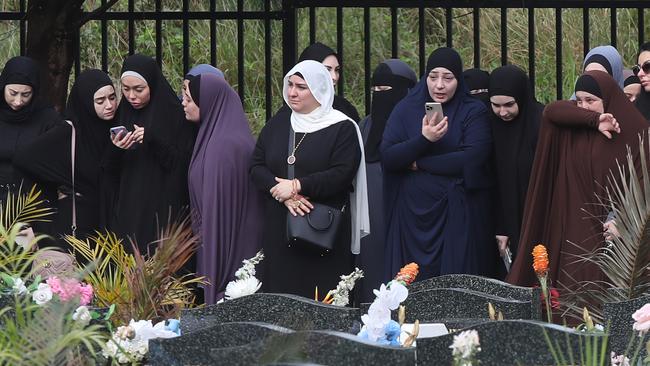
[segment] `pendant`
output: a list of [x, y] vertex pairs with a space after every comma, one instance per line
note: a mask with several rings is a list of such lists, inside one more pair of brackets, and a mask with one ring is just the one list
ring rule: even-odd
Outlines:
[[293, 154], [289, 156], [288, 155], [287, 162], [289, 165], [293, 165], [295, 163], [296, 159], [296, 158]]

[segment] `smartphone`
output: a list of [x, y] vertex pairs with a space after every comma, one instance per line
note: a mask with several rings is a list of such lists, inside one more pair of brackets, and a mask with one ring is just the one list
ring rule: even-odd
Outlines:
[[433, 115], [433, 114], [437, 112], [437, 117], [435, 121], [434, 120], [434, 125], [439, 123], [444, 117], [443, 115], [443, 111], [442, 107], [440, 103], [432, 102], [429, 102], [425, 103], [425, 111], [427, 118], [427, 119], [431, 119]]
[[127, 130], [125, 126], [118, 126], [110, 128], [110, 130], [111, 138], [123, 132], [125, 135], [127, 132]]

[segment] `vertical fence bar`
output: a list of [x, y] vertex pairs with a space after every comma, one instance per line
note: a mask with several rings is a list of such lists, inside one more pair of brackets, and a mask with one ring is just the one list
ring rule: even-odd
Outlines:
[[345, 69], [344, 60], [343, 37], [343, 8], [339, 6], [336, 9], [336, 30], [337, 34], [336, 39], [336, 44], [337, 52], [339, 57], [339, 61], [341, 65], [338, 84], [338, 92], [341, 97], [345, 96], [344, 95], [344, 77]]
[[508, 57], [507, 56], [507, 8], [501, 8], [501, 61], [502, 65], [506, 65]]
[[[155, 54], [156, 60], [159, 66], [162, 67], [162, 19], [155, 19]], [[162, 0], [155, 0], [155, 12], [159, 14], [162, 10]]]
[[26, 20], [25, 22], [26, 16], [26, 0], [20, 0], [19, 6], [19, 10], [21, 14], [21, 17], [19, 21], [19, 35], [20, 55], [24, 55], [26, 51]]
[[[101, 32], [101, 67], [103, 71], [108, 72], [108, 31], [107, 22], [106, 18], [102, 18], [100, 22]], [[106, 4], [106, 0], [102, 0], [100, 5], [104, 6]]]
[[474, 68], [480, 68], [480, 8], [473, 8], [473, 43], [474, 53], [473, 57], [474, 59]]
[[453, 47], [452, 25], [452, 20], [453, 22], [452, 15], [452, 8], [445, 8], [446, 30], [446, 39], [447, 47]]
[[217, 67], [217, 45], [216, 41], [217, 37], [216, 30], [216, 18], [213, 16], [216, 11], [216, 0], [210, 0], [210, 7], [211, 17], [209, 22], [210, 32], [210, 62], [213, 66]]
[[617, 9], [613, 6], [610, 10], [610, 34], [611, 44], [615, 49], [617, 46]]
[[[187, 17], [183, 17], [182, 25], [183, 39], [183, 75], [185, 75], [189, 70], [190, 55], [189, 26], [189, 21]], [[189, 0], [183, 0], [182, 5], [182, 10], [185, 15], [189, 12]]]
[[80, 74], [81, 70], [80, 44], [81, 43], [80, 38], [81, 29], [80, 28], [74, 31], [74, 33], [73, 40], [74, 38], [73, 49], [74, 65], [75, 79]]
[[391, 19], [391, 58], [398, 58], [398, 26], [397, 11], [397, 7], [390, 7]]
[[534, 21], [535, 17], [534, 13], [536, 9], [531, 5], [528, 10], [528, 69], [530, 82], [534, 92], [535, 88], [535, 75], [536, 77], [535, 68], [535, 23]]
[[296, 53], [296, 12], [292, 0], [282, 0], [282, 10], [283, 14], [282, 29], [283, 39], [282, 43], [283, 55], [283, 74], [289, 71], [292, 67], [295, 61]]
[[637, 24], [638, 28], [638, 36], [639, 46], [640, 46], [645, 42], [644, 29], [644, 8], [638, 8], [638, 20]]
[[316, 11], [315, 7], [310, 7], [309, 10], [309, 45], [310, 45], [316, 42]]
[[419, 6], [418, 13], [419, 22], [418, 27], [418, 36], [419, 50], [418, 54], [419, 68], [419, 75], [423, 75], [425, 67], [425, 59], [426, 55], [425, 42], [425, 14], [423, 0]]
[[237, 32], [238, 68], [238, 92], [243, 105], [245, 106], [244, 102], [245, 98], [244, 76], [245, 72], [244, 67], [244, 33], [243, 12], [244, 0], [237, 0]]
[[555, 11], [556, 33], [556, 90], [557, 88], [556, 94], [557, 100], [562, 99], [563, 94], [562, 63], [562, 8], [556, 8]]
[[371, 85], [371, 76], [370, 72], [371, 68], [371, 40], [370, 13], [370, 8], [366, 6], [363, 10], [364, 32], [364, 76], [365, 106], [365, 115], [370, 115], [371, 99], [371, 95], [370, 91]]
[[584, 9], [583, 7], [583, 56], [587, 56], [586, 55], [590, 49], [590, 21], [589, 8], [585, 7]]
[[[272, 67], [271, 31], [271, 20], [267, 16], [264, 20], [265, 41], [264, 39], [265, 55], [265, 98], [266, 116], [266, 120], [270, 119], [272, 115], [272, 95], [271, 80], [273, 80]], [[264, 6], [264, 10], [267, 15], [270, 11], [270, 0], [265, 0]]]
[[[133, 17], [129, 17], [128, 24], [128, 51], [129, 55], [133, 55], [135, 52], [135, 22]], [[129, 14], [134, 14], [134, 0], [128, 0], [128, 10]]]

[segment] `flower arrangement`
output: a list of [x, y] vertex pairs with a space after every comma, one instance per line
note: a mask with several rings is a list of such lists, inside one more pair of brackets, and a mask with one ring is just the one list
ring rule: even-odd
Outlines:
[[411, 263], [400, 270], [393, 280], [386, 285], [382, 284], [379, 290], [372, 290], [376, 297], [370, 306], [367, 314], [362, 315], [363, 329], [357, 334], [360, 338], [383, 344], [400, 346], [399, 339], [401, 331], [401, 327], [399, 323], [391, 319], [391, 311], [397, 309], [400, 305], [408, 296], [408, 290], [406, 286], [413, 282], [418, 272], [418, 267], [416, 263]]
[[323, 301], [324, 303], [331, 304], [338, 306], [344, 306], [348, 305], [349, 301], [349, 292], [355, 287], [355, 283], [358, 279], [363, 278], [364, 272], [358, 268], [354, 268], [356, 269], [348, 275], [340, 275], [341, 281], [337, 285], [336, 290], [330, 290], [327, 294]]
[[117, 363], [122, 364], [137, 362], [142, 361], [148, 352], [149, 340], [156, 338], [172, 338], [180, 335], [178, 319], [170, 319], [167, 325], [162, 321], [153, 325], [151, 320], [144, 320], [136, 321], [132, 319], [128, 325], [119, 327], [112, 333], [112, 337], [106, 343], [102, 351], [103, 356], [114, 359]]
[[261, 249], [253, 258], [242, 260], [243, 266], [236, 271], [235, 275], [236, 279], [227, 284], [225, 294], [225, 299], [229, 300], [253, 294], [258, 291], [261, 286], [261, 282], [255, 277], [256, 272], [254, 267], [264, 259], [264, 255]]
[[467, 330], [469, 331], [464, 331], [459, 334], [454, 336], [452, 345], [448, 348], [452, 349], [452, 354], [454, 358], [453, 366], [470, 366], [478, 364], [476, 357], [477, 353], [481, 351], [478, 332], [475, 330]]
[[552, 310], [550, 297], [551, 295], [548, 285], [548, 275], [549, 261], [547, 251], [545, 246], [541, 244], [534, 246], [532, 253], [533, 257], [533, 268], [540, 283], [544, 300], [548, 322], [552, 324]]

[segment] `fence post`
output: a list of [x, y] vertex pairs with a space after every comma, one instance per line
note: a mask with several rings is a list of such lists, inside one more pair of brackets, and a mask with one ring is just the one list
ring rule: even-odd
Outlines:
[[282, 31], [283, 39], [282, 43], [283, 49], [283, 67], [284, 69], [283, 74], [287, 73], [295, 64], [296, 52], [296, 11], [293, 0], [282, 0], [282, 10], [283, 14], [282, 25]]

